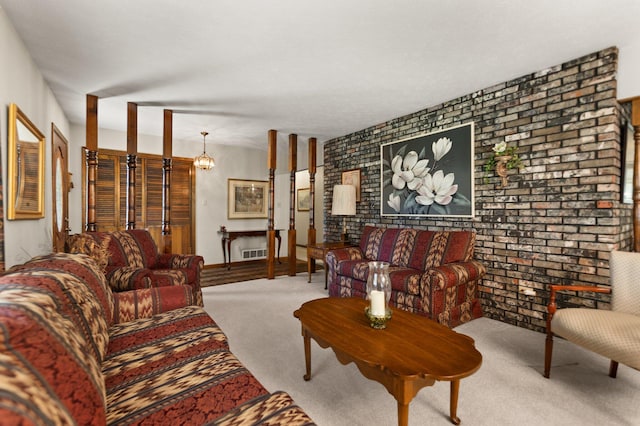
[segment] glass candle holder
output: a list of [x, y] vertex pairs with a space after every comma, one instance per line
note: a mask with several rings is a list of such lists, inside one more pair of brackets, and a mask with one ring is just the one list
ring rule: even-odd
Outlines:
[[391, 311], [389, 307], [389, 303], [391, 295], [391, 285], [389, 273], [389, 262], [373, 261], [369, 263], [369, 270], [366, 287], [367, 297], [369, 304], [365, 310], [365, 314], [369, 318], [371, 326], [375, 328], [386, 328], [386, 322], [391, 318]]

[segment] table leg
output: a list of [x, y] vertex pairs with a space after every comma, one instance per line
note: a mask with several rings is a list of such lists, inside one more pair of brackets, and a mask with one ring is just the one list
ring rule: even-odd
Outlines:
[[303, 336], [304, 341], [305, 363], [306, 373], [303, 377], [305, 381], [309, 381], [311, 378], [311, 354], [310, 341], [310, 337], [304, 331]]
[[277, 249], [277, 257], [278, 263], [281, 263], [280, 256], [281, 239], [280, 232], [281, 231], [277, 230], [276, 229], [275, 236], [278, 242]]
[[230, 270], [231, 266], [231, 249], [230, 251], [231, 243], [231, 238], [227, 239], [227, 246], [228, 258], [228, 262], [227, 269]]
[[460, 420], [457, 416], [457, 408], [460, 380], [452, 380], [450, 387], [450, 419], [454, 425], [460, 425]]
[[312, 271], [311, 263], [312, 259], [309, 253], [307, 253], [307, 265], [308, 279], [308, 283], [312, 282], [311, 281], [311, 277]]
[[397, 404], [398, 421], [398, 425], [401, 426], [408, 426], [408, 424], [409, 404], [402, 404], [399, 400]]
[[325, 258], [323, 265], [325, 272], [325, 290], [329, 289], [328, 288], [327, 286], [328, 278], [328, 269], [326, 260]]
[[222, 241], [223, 260], [223, 266], [226, 266], [227, 264], [227, 255], [226, 246], [225, 244], [227, 239], [223, 237], [221, 241]]

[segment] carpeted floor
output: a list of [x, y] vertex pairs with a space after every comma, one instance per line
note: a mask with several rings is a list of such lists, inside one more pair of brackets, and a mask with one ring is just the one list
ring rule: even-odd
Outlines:
[[[203, 269], [201, 276], [201, 286], [205, 287], [231, 283], [258, 279], [267, 277], [267, 266], [266, 261], [254, 261], [252, 262], [245, 262], [232, 265], [230, 271], [223, 267], [209, 268]], [[281, 263], [275, 262], [275, 276], [288, 275], [289, 269], [288, 263], [286, 259], [282, 259]], [[307, 264], [303, 261], [298, 261], [296, 265], [296, 273], [307, 273]], [[316, 270], [322, 270], [322, 264], [316, 265]]]
[[[640, 425], [640, 372], [621, 365], [616, 380], [608, 377], [609, 360], [560, 339], [556, 339], [550, 380], [542, 377], [545, 335], [482, 317], [454, 329], [472, 337], [483, 356], [483, 364], [479, 371], [461, 381], [458, 411], [463, 426], [614, 425]], [[304, 301], [328, 296], [323, 284], [324, 273], [319, 271], [308, 284], [306, 273], [269, 280], [264, 279], [202, 289], [205, 308], [228, 336], [231, 349], [270, 391], [282, 389], [290, 393], [297, 403], [321, 426], [357, 426], [364, 425], [389, 426], [397, 424], [396, 402], [381, 384], [365, 379], [353, 364], [341, 365], [331, 349], [323, 349], [313, 340], [311, 346], [312, 380], [304, 381], [304, 355], [300, 324], [292, 314]], [[447, 417], [449, 406], [449, 383], [437, 382], [434, 386], [421, 389], [409, 406], [409, 426], [452, 425]]]

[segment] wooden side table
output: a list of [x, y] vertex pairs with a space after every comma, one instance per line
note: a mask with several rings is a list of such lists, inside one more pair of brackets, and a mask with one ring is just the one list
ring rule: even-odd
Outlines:
[[310, 284], [311, 280], [311, 275], [315, 270], [315, 259], [323, 260], [325, 272], [325, 290], [327, 289], [328, 269], [325, 258], [328, 251], [335, 249], [347, 247], [351, 247], [353, 245], [346, 242], [343, 241], [339, 242], [328, 242], [308, 244], [307, 247], [307, 259], [308, 281]]

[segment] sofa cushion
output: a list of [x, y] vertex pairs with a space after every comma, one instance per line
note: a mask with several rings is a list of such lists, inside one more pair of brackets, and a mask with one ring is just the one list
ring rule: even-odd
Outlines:
[[409, 266], [410, 259], [415, 246], [416, 236], [420, 231], [409, 228], [379, 228], [370, 226], [366, 226], [361, 237], [360, 246], [366, 260], [375, 260], [387, 262], [392, 265], [405, 267]]
[[413, 295], [420, 295], [420, 283], [422, 272], [411, 268], [395, 267], [390, 267], [389, 272], [390, 279], [391, 281], [392, 291], [396, 291]]
[[420, 270], [425, 270], [447, 264], [457, 262], [465, 262], [471, 260], [473, 257], [475, 242], [475, 233], [472, 231], [439, 231], [435, 232], [429, 231], [419, 231], [416, 236], [414, 249], [408, 264], [409, 267]]
[[186, 418], [193, 424], [202, 424], [222, 416], [230, 410], [268, 393], [252, 374], [247, 370], [229, 350], [225, 335], [201, 307], [190, 306], [156, 315], [151, 318], [112, 326], [108, 356], [103, 365], [107, 390], [108, 424], [120, 423], [135, 424], [182, 424]]
[[47, 290], [53, 293], [59, 301], [61, 312], [74, 322], [85, 339], [90, 345], [91, 351], [100, 363], [106, 352], [108, 341], [108, 328], [113, 319], [113, 311], [114, 305], [112, 292], [107, 288], [104, 276], [93, 259], [86, 255], [80, 254], [57, 253], [36, 257], [21, 265], [14, 266], [6, 273], [0, 277], [0, 284], [17, 284], [35, 287]]
[[9, 284], [0, 284], [0, 370], [3, 378], [0, 382], [0, 424], [105, 424], [105, 388], [100, 366], [90, 346], [79, 332], [75, 324], [62, 313], [63, 309], [54, 294], [42, 288]]
[[279, 391], [271, 394], [264, 395], [254, 399], [232, 410], [211, 424], [214, 426], [234, 426], [253, 425], [276, 426], [280, 425], [297, 426], [316, 425], [301, 408], [296, 405], [291, 397], [285, 392]]
[[[392, 290], [403, 292], [414, 295], [420, 294], [420, 280], [423, 272], [415, 269], [393, 266], [389, 266], [389, 275], [391, 282]], [[359, 282], [352, 282], [350, 287], [362, 292], [366, 292], [366, 283], [369, 271], [369, 261], [355, 260], [346, 260], [340, 262], [337, 266], [337, 272], [339, 276], [343, 276], [350, 277]]]
[[141, 318], [147, 318], [157, 314], [195, 304], [192, 288], [189, 286], [167, 286], [155, 288], [141, 289], [133, 291], [128, 291], [118, 292], [114, 294], [114, 323], [121, 323]]
[[109, 266], [127, 266], [135, 268], [145, 268], [150, 267], [148, 264], [149, 259], [145, 255], [137, 240], [131, 230], [127, 231], [116, 231], [111, 233], [111, 240], [109, 246]]
[[99, 240], [90, 234], [84, 233], [81, 234], [70, 235], [67, 241], [68, 248], [68, 252], [74, 254], [85, 254], [93, 258], [104, 273], [108, 264], [109, 256], [108, 248], [111, 238], [108, 234]]

